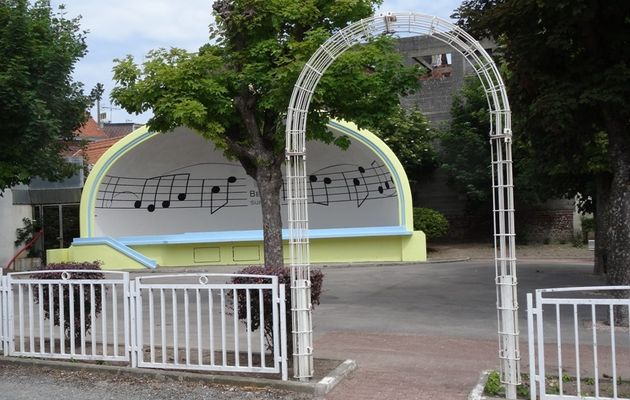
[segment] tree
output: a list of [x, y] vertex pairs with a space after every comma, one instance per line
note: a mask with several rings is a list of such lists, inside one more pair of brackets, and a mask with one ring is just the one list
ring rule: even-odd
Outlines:
[[[451, 122], [448, 128], [440, 134], [440, 158], [441, 166], [449, 174], [449, 182], [453, 188], [466, 196], [466, 205], [468, 213], [486, 212], [492, 205], [492, 179], [489, 161], [491, 157], [488, 139], [490, 128], [490, 112], [485, 92], [480, 80], [475, 76], [469, 76], [464, 79], [462, 90], [454, 97], [451, 109]], [[557, 186], [549, 186], [540, 181], [538, 166], [528, 141], [523, 139], [519, 132], [513, 147], [514, 174], [513, 178], [516, 186], [515, 201], [519, 209], [534, 207], [551, 198], [565, 196], [565, 192], [555, 190]], [[510, 72], [501, 64], [502, 75], [509, 78]], [[550, 171], [546, 171], [547, 177]]]
[[480, 81], [475, 75], [465, 78], [461, 91], [454, 97], [451, 109], [451, 122], [449, 128], [440, 134], [440, 159], [442, 168], [448, 173], [450, 184], [459, 192], [465, 195], [467, 211], [472, 213], [481, 209], [488, 210], [487, 206], [491, 201], [492, 189], [491, 170], [489, 166], [490, 150], [488, 143], [488, 136], [490, 129], [488, 103]]
[[466, 0], [456, 13], [460, 24], [476, 35], [491, 35], [501, 43], [504, 58], [511, 73], [507, 84], [515, 119], [516, 130], [531, 147], [531, 156], [539, 177], [546, 185], [571, 196], [578, 193], [596, 200], [596, 208], [598, 255], [604, 250], [608, 256], [607, 280], [611, 284], [630, 284], [630, 126], [630, 50], [627, 45], [630, 34], [630, 3], [626, 1], [572, 0]]
[[376, 126], [369, 128], [387, 144], [401, 162], [409, 179], [413, 180], [431, 173], [438, 166], [437, 155], [432, 143], [436, 137], [436, 133], [419, 109], [406, 110], [401, 107], [395, 110], [389, 116], [378, 121]]
[[[337, 1], [329, 0], [296, 1], [292, 0], [217, 0], [213, 5], [216, 24], [210, 31], [215, 42], [203, 45], [195, 55], [180, 49], [161, 49], [150, 52], [145, 62], [139, 66], [131, 56], [117, 61], [113, 76], [117, 83], [112, 92], [113, 99], [129, 112], [139, 113], [152, 109], [154, 115], [148, 122], [149, 129], [166, 132], [181, 125], [191, 128], [222, 149], [227, 157], [239, 161], [247, 174], [257, 182], [261, 200], [265, 264], [269, 267], [283, 266], [281, 228], [280, 195], [284, 155], [286, 108], [297, 77], [312, 53], [333, 33], [353, 21], [372, 15], [378, 0]], [[325, 129], [325, 124], [331, 117], [351, 120], [364, 127], [374, 126], [398, 108], [398, 95], [407, 93], [417, 86], [417, 70], [404, 68], [390, 38], [384, 36], [345, 53], [323, 76], [312, 101], [308, 118], [308, 138], [349, 146], [347, 137], [335, 138]]]
[[48, 1], [40, 0], [31, 4], [26, 0], [5, 0], [0, 3], [0, 111], [0, 192], [16, 184], [29, 182], [34, 175], [50, 180], [57, 180], [71, 175], [75, 168], [63, 159], [62, 153], [67, 147], [75, 132], [86, 120], [86, 110], [90, 104], [90, 99], [83, 94], [81, 85], [72, 81], [71, 75], [76, 62], [86, 54], [85, 33], [80, 30], [78, 19], [66, 19], [62, 11], [54, 11]]

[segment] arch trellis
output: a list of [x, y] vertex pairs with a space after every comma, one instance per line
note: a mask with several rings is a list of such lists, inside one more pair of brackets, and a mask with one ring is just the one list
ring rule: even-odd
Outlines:
[[376, 35], [400, 32], [428, 35], [449, 45], [463, 56], [472, 67], [483, 84], [490, 109], [491, 129], [489, 133], [491, 149], [495, 257], [499, 346], [502, 379], [507, 385], [509, 399], [520, 379], [519, 364], [515, 242], [511, 137], [511, 115], [504, 83], [493, 60], [478, 42], [461, 28], [437, 17], [416, 13], [391, 13], [386, 15], [375, 16], [358, 21], [337, 32], [318, 48], [306, 64], [296, 83], [289, 103], [286, 132], [286, 174], [288, 199], [289, 249], [292, 277], [292, 297], [294, 356], [294, 369], [297, 378], [306, 379], [313, 374], [312, 353], [312, 332], [310, 294], [310, 281], [306, 168], [305, 162], [306, 148], [305, 132], [309, 105], [314, 91], [323, 73], [347, 49]]

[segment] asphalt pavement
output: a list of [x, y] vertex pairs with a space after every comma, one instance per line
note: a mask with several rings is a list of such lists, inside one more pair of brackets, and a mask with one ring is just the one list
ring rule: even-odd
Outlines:
[[[330, 400], [375, 399], [395, 399], [442, 400], [465, 399], [484, 369], [498, 369], [498, 346], [494, 261], [483, 261], [387, 266], [372, 266], [323, 268], [326, 275], [321, 305], [314, 312], [315, 356], [327, 358], [351, 358], [357, 361], [360, 368], [326, 397]], [[539, 288], [598, 285], [603, 283], [602, 278], [592, 275], [592, 262], [580, 260], [529, 261], [518, 262], [519, 302], [520, 306], [521, 350], [524, 371], [527, 357], [525, 295]]]

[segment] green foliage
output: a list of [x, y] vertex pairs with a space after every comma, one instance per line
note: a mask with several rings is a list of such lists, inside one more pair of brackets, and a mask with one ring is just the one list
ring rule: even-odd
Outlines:
[[[40, 223], [38, 221], [27, 218], [22, 218], [23, 226], [24, 227], [16, 229], [16, 239], [13, 244], [17, 247], [28, 244], [33, 238], [36, 233], [42, 228]], [[41, 249], [36, 249], [34, 245], [28, 251], [28, 257], [41, 257]]]
[[[475, 75], [465, 78], [461, 91], [454, 98], [451, 110], [452, 121], [448, 129], [440, 133], [440, 159], [442, 168], [447, 172], [451, 186], [466, 197], [467, 211], [474, 213], [487, 210], [490, 206], [492, 199], [492, 179], [489, 161], [491, 157], [489, 144], [490, 118], [486, 96], [480, 81]], [[516, 189], [515, 198], [519, 206], [531, 207], [539, 204], [554, 194], [560, 196], [564, 194], [551, 190], [541, 183], [538, 176], [537, 165], [528, 141], [522, 139], [517, 135], [513, 143], [514, 178]], [[501, 75], [510, 76], [509, 71], [503, 66]]]
[[582, 235], [584, 243], [588, 242], [589, 233], [595, 231], [595, 219], [591, 217], [581, 216]]
[[488, 142], [488, 137], [490, 129], [490, 118], [488, 110], [488, 105], [482, 85], [478, 78], [470, 76], [466, 78], [459, 94], [454, 98], [451, 110], [451, 123], [448, 129], [440, 134], [440, 158], [442, 168], [448, 173], [450, 184], [458, 191], [466, 196], [468, 210], [472, 211], [484, 208], [491, 199], [491, 171], [489, 163], [490, 155], [490, 148]]
[[[182, 125], [193, 129], [223, 150], [227, 157], [239, 160], [247, 174], [256, 180], [261, 197], [265, 243], [265, 261], [268, 266], [282, 266], [282, 254], [279, 192], [282, 184], [281, 170], [284, 160], [286, 110], [295, 83], [307, 60], [329, 36], [352, 22], [372, 15], [380, 0], [335, 1], [331, 0], [308, 1], [282, 0], [218, 0], [213, 3], [215, 23], [211, 28], [211, 38], [216, 41], [202, 46], [197, 53], [192, 54], [180, 49], [158, 49], [149, 53], [145, 62], [140, 65], [130, 56], [116, 61], [113, 74], [117, 84], [112, 91], [112, 98], [128, 112], [139, 113], [152, 109], [153, 113], [147, 124], [152, 130], [165, 132]], [[310, 138], [347, 147], [347, 138], [334, 138], [325, 126], [331, 117], [355, 121], [361, 127], [373, 127], [398, 110], [398, 96], [417, 88], [418, 69], [405, 68], [391, 38], [382, 36], [347, 51], [334, 62], [322, 77], [310, 105], [307, 131]]]
[[499, 39], [504, 60], [511, 72], [506, 82], [515, 124], [514, 130], [528, 145], [532, 177], [552, 195], [562, 195], [572, 198], [578, 194], [586, 204], [579, 204], [581, 211], [594, 209], [600, 230], [596, 252], [596, 273], [606, 271], [608, 284], [627, 284], [629, 275], [630, 255], [626, 250], [630, 233], [630, 130], [630, 48], [627, 44], [630, 30], [630, 1], [551, 0], [466, 0], [457, 11], [459, 23], [476, 34], [485, 34]]
[[[502, 384], [499, 372], [495, 371], [491, 371], [487, 379], [486, 383], [484, 387], [484, 394], [495, 397], [505, 397], [505, 388]], [[517, 386], [516, 389], [517, 397], [520, 398], [529, 399], [530, 395], [529, 385], [525, 383], [528, 379], [528, 374], [521, 374], [521, 378], [524, 383]]]
[[628, 121], [630, 114], [630, 50], [623, 44], [628, 40], [630, 3], [622, 1], [602, 2], [559, 0], [466, 0], [455, 14], [459, 24], [475, 35], [498, 37], [503, 59], [511, 72], [506, 82], [514, 117], [516, 140], [523, 140], [530, 149], [528, 155], [532, 179], [538, 181], [551, 195], [573, 197], [580, 192], [584, 201], [595, 198], [593, 181], [596, 176], [610, 171], [609, 134], [615, 130], [627, 138]]
[[67, 146], [67, 141], [73, 138], [75, 130], [84, 123], [90, 99], [84, 95], [80, 84], [73, 82], [71, 77], [75, 63], [86, 54], [85, 34], [80, 29], [78, 19], [65, 19], [63, 13], [53, 10], [48, 1], [41, 0], [31, 3], [26, 0], [8, 0], [0, 2], [0, 111], [0, 191], [19, 183], [28, 183], [34, 175], [51, 180], [61, 179], [72, 174], [74, 167], [64, 161], [60, 154]]
[[500, 381], [500, 374], [496, 371], [492, 371], [488, 376], [486, 383], [484, 387], [484, 393], [491, 396], [495, 396], [504, 395], [504, 389]]
[[[292, 326], [291, 289], [291, 272], [289, 268], [282, 267], [272, 268], [267, 268], [259, 266], [250, 266], [239, 271], [238, 274], [247, 275], [271, 275], [278, 276], [278, 284], [284, 284], [287, 290], [285, 291], [286, 309], [286, 322], [288, 327]], [[247, 309], [250, 308], [251, 326], [252, 333], [260, 328], [261, 320], [259, 302], [258, 296], [250, 296], [249, 303], [246, 291], [240, 290], [237, 295], [238, 313], [239, 319], [244, 322], [247, 320]], [[263, 298], [264, 314], [262, 319], [264, 322], [263, 327], [267, 349], [273, 352], [273, 317], [274, 303], [271, 291], [265, 291]], [[310, 274], [311, 288], [310, 286], [311, 302], [313, 307], [320, 304], [324, 275], [322, 271], [318, 269], [311, 269]], [[231, 279], [231, 283], [238, 284], [255, 284], [268, 283], [268, 280], [250, 276], [237, 276]], [[287, 342], [288, 354], [292, 354], [292, 335], [287, 335]]]
[[435, 239], [445, 236], [448, 232], [449, 224], [447, 219], [440, 212], [426, 208], [413, 208], [414, 224], [414, 229], [423, 231], [429, 239]]
[[406, 111], [400, 107], [389, 115], [383, 118], [373, 130], [390, 147], [402, 164], [408, 177], [412, 179], [417, 176], [429, 173], [437, 167], [437, 155], [431, 142], [436, 138], [436, 134], [426, 118], [418, 109]]

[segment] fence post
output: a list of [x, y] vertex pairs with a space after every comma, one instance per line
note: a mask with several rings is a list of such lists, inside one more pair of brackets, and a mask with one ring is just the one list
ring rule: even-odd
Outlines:
[[7, 355], [8, 347], [7, 321], [7, 309], [6, 304], [8, 296], [6, 294], [7, 289], [6, 286], [6, 279], [2, 274], [2, 270], [0, 267], [0, 313], [1, 343], [0, 345], [5, 356]]
[[527, 313], [528, 335], [529, 366], [530, 395], [530, 400], [536, 400], [537, 393], [536, 380], [537, 382], [536, 369], [535, 342], [534, 319], [536, 314], [536, 310], [533, 305], [532, 293], [527, 293]]
[[281, 362], [282, 380], [286, 381], [288, 378], [288, 368], [287, 364], [288, 360], [287, 349], [287, 341], [286, 318], [286, 306], [285, 285], [280, 283], [279, 288], [279, 295], [280, 319], [280, 331], [281, 353]]
[[5, 356], [10, 356], [13, 354], [15, 346], [14, 321], [14, 301], [12, 282], [11, 275], [7, 274], [4, 278], [4, 283], [6, 294], [7, 301], [5, 303], [6, 311], [6, 326], [7, 342], [6, 340], [7, 348], [5, 351]]
[[129, 347], [131, 362], [131, 367], [136, 368], [138, 363], [137, 359], [138, 355], [137, 342], [138, 328], [136, 318], [136, 311], [138, 306], [136, 303], [137, 299], [136, 286], [136, 282], [128, 279], [128, 290], [125, 301], [128, 303], [129, 307], [128, 316], [129, 325], [126, 330], [130, 336], [130, 343]]
[[535, 302], [536, 306], [536, 333], [538, 349], [538, 374], [539, 378], [538, 382], [538, 386], [541, 398], [546, 395], [545, 376], [545, 368], [544, 345], [543, 307], [542, 296], [542, 291], [539, 289], [536, 290], [536, 298]]

